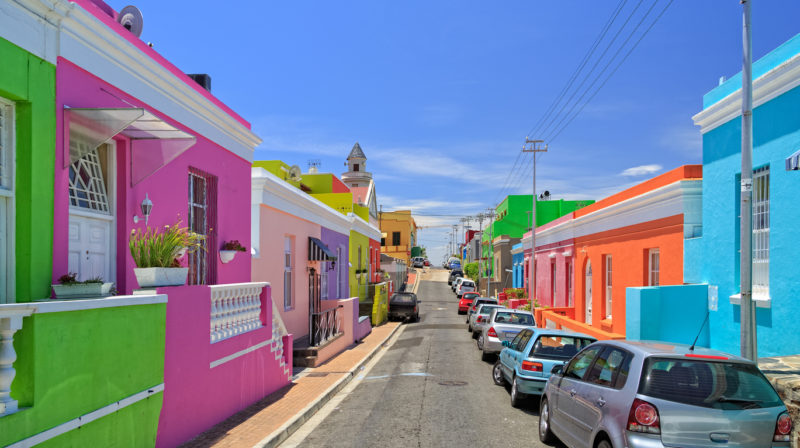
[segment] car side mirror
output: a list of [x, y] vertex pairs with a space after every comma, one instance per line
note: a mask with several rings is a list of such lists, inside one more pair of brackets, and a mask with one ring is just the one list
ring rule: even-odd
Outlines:
[[551, 371], [551, 374], [559, 376], [562, 376], [563, 372], [563, 365], [557, 365], [553, 367]]
[[502, 341], [502, 343], [501, 343], [503, 347], [510, 347], [511, 345], [510, 341]]

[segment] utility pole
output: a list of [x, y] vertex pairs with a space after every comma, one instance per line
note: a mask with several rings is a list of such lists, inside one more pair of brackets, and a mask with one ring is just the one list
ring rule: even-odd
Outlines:
[[536, 255], [536, 213], [537, 205], [536, 182], [536, 163], [538, 153], [547, 152], [548, 147], [543, 140], [532, 140], [526, 137], [525, 144], [528, 147], [523, 146], [522, 152], [527, 153], [533, 153], [533, 179], [531, 225], [531, 235], [532, 248], [530, 266], [530, 289], [529, 296], [532, 307], [535, 299], [536, 283], [536, 265], [535, 261]]
[[742, 87], [741, 186], [740, 257], [740, 286], [741, 300], [740, 304], [741, 314], [740, 325], [741, 333], [740, 340], [741, 356], [757, 363], [757, 335], [755, 305], [752, 299], [752, 65], [751, 0], [741, 0], [743, 7], [743, 54]]
[[452, 236], [453, 240], [453, 244], [451, 252], [451, 256], [455, 254], [456, 250], [457, 242], [457, 238], [458, 224], [455, 224], [451, 226], [453, 231]]
[[482, 224], [485, 217], [484, 213], [479, 213], [475, 216], [479, 223], [479, 228], [480, 238], [477, 256], [478, 266], [478, 288], [480, 288], [480, 284], [481, 274], [483, 268], [482, 251], [483, 237], [483, 233]]
[[[487, 211], [486, 215], [489, 220], [489, 225], [491, 228], [489, 238], [489, 255], [488, 259], [489, 261], [488, 266], [494, 273], [494, 266], [493, 247], [494, 231], [493, 220], [496, 215], [495, 213], [495, 209], [490, 207]], [[491, 279], [487, 276], [487, 296], [491, 295], [490, 294], [490, 287]]]

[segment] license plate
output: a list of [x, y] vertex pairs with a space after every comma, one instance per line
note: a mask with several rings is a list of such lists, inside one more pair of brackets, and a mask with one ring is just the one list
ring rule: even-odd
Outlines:
[[513, 339], [519, 332], [520, 331], [512, 332], [507, 331], [503, 334], [507, 337], [505, 338]]

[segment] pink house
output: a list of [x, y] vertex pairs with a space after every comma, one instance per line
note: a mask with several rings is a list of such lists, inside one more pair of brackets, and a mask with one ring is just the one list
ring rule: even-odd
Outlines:
[[57, 128], [55, 157], [53, 280], [68, 272], [77, 272], [79, 280], [98, 277], [115, 284], [119, 293], [128, 294], [139, 288], [128, 248], [128, 237], [135, 229], [156, 228], [179, 222], [206, 237], [205, 250], [184, 257], [181, 263], [189, 268], [188, 285], [157, 289], [168, 296], [163, 401], [158, 430], [157, 446], [175, 446], [288, 383], [291, 339], [274, 311], [268, 283], [251, 283], [251, 257], [243, 252], [225, 264], [218, 254], [224, 241], [235, 240], [250, 248], [250, 168], [254, 148], [261, 142], [245, 120], [116, 21], [118, 13], [100, 0], [76, 0], [57, 30], [56, 103]]
[[[574, 302], [574, 238], [569, 237], [564, 238], [562, 234], [547, 231], [573, 219], [573, 213], [570, 213], [537, 228], [535, 259], [536, 279], [536, 296], [540, 306], [557, 307], [572, 307]], [[523, 239], [528, 249], [531, 245], [531, 235], [529, 231]]]

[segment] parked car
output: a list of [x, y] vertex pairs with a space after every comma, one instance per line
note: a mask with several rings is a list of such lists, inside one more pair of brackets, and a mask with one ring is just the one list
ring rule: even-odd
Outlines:
[[479, 292], [473, 291], [464, 293], [459, 301], [458, 306], [458, 314], [467, 314], [469, 308], [472, 304], [475, 298], [480, 296]]
[[487, 320], [492, 309], [497, 308], [503, 308], [499, 305], [488, 303], [478, 305], [475, 312], [469, 317], [468, 324], [468, 332], [471, 332], [473, 339], [477, 339], [478, 335], [481, 331], [485, 322]]
[[429, 267], [431, 266], [431, 264], [429, 260], [428, 259], [424, 259], [424, 266]]
[[521, 331], [527, 327], [534, 326], [535, 322], [533, 314], [529, 312], [504, 308], [499, 308], [492, 311], [478, 338], [477, 344], [482, 353], [481, 360], [488, 361], [492, 355], [499, 353], [503, 348], [502, 341], [512, 341], [517, 335]]
[[479, 305], [484, 304], [493, 304], [497, 305], [499, 301], [495, 298], [487, 297], [476, 297], [473, 301], [469, 308], [468, 307], [467, 314], [466, 323], [469, 323], [469, 318], [475, 311]]
[[457, 277], [463, 277], [463, 271], [459, 270], [452, 270], [450, 274], [448, 280], [448, 285], [452, 285], [452, 284]]
[[422, 257], [413, 257], [412, 260], [412, 266], [416, 268], [424, 268], [424, 258]]
[[749, 447], [788, 447], [792, 423], [785, 406], [772, 386], [754, 363], [746, 359], [713, 350], [663, 342], [601, 341], [590, 345], [575, 356], [561, 369], [557, 368], [548, 381], [540, 406], [539, 437], [545, 442], [557, 437], [569, 446], [590, 448], [599, 447], [707, 447], [726, 446]]
[[460, 299], [464, 292], [471, 292], [476, 290], [476, 286], [474, 281], [467, 279], [463, 279], [459, 284], [456, 289], [456, 295]]
[[593, 337], [580, 333], [542, 328], [531, 327], [521, 330], [512, 341], [504, 341], [500, 344], [505, 347], [500, 353], [492, 371], [493, 381], [498, 385], [511, 384], [511, 403], [512, 407], [518, 407], [527, 395], [538, 395], [542, 394], [553, 369], [557, 366], [562, 366], [582, 349], [596, 341]]
[[419, 306], [420, 300], [418, 299], [416, 294], [408, 292], [399, 292], [393, 294], [388, 303], [388, 318], [391, 320], [397, 319], [398, 320], [409, 320], [415, 322], [419, 322]]
[[452, 291], [455, 293], [458, 286], [461, 282], [465, 280], [465, 278], [463, 277], [458, 277], [456, 278], [455, 278], [453, 283], [451, 286]]
[[459, 269], [457, 270], [461, 270], [461, 263], [458, 261], [451, 261], [449, 264], [449, 269], [454, 270]]

